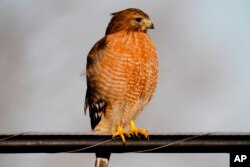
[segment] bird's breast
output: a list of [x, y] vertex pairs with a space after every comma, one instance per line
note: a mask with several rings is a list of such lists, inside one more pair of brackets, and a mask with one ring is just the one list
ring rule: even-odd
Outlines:
[[147, 104], [154, 92], [156, 85], [157, 81], [158, 69], [158, 65], [156, 51], [155, 47], [150, 38], [146, 33], [140, 32], [119, 32], [106, 36], [106, 43], [105, 47], [101, 52], [104, 56], [92, 67], [89, 69], [89, 73], [93, 74], [93, 78], [95, 85], [95, 90], [101, 95], [103, 100], [110, 101], [122, 101], [128, 103], [138, 103], [139, 100], [142, 105]]

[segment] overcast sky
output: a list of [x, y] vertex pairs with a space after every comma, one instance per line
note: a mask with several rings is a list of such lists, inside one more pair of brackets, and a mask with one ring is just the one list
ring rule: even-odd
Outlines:
[[[139, 127], [148, 129], [150, 133], [201, 132], [241, 132], [250, 131], [250, 86], [250, 0], [219, 0], [165, 0], [151, 1], [129, 0], [125, 1], [117, 0], [88, 0], [84, 1], [78, 0], [69, 1], [65, 0], [35, 0], [18, 1], [0, 0], [0, 7], [0, 133], [11, 132], [41, 131], [86, 132], [91, 132], [89, 117], [83, 114], [83, 105], [86, 88], [86, 77], [79, 77], [85, 68], [87, 54], [95, 42], [103, 37], [107, 25], [110, 19], [110, 13], [131, 7], [139, 8], [145, 11], [151, 18], [155, 26], [155, 30], [150, 30], [149, 34], [156, 45], [159, 58], [159, 79], [156, 93], [148, 107], [140, 114], [136, 122]], [[111, 158], [110, 167], [121, 166], [121, 167], [142, 165], [146, 167], [156, 166], [187, 167], [229, 167], [229, 156], [225, 154], [114, 154]], [[69, 167], [94, 166], [94, 154], [0, 154], [0, 167], [50, 167], [54, 166]]]

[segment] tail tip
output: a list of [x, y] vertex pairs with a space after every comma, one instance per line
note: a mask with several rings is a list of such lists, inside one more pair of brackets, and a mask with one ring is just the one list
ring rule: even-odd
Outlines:
[[107, 158], [96, 158], [95, 167], [108, 167], [109, 161]]

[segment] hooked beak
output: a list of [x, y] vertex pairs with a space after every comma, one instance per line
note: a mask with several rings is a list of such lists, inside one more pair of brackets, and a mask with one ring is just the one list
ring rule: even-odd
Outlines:
[[154, 25], [150, 19], [146, 20], [145, 21], [145, 26], [149, 29], [154, 29]]
[[148, 28], [150, 29], [154, 29], [154, 24], [152, 22]]

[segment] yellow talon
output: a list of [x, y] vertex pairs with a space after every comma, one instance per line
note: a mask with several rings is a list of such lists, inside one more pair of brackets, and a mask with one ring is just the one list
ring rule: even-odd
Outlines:
[[129, 124], [130, 126], [130, 132], [134, 134], [135, 136], [139, 138], [140, 136], [141, 135], [145, 137], [147, 140], [149, 138], [148, 131], [145, 129], [137, 129], [137, 128], [133, 120], [131, 120]]
[[113, 138], [118, 137], [116, 136], [120, 136], [122, 140], [123, 144], [127, 143], [126, 142], [125, 136], [130, 137], [132, 136], [129, 134], [130, 133], [126, 131], [122, 126], [118, 125], [115, 132], [112, 137]]

